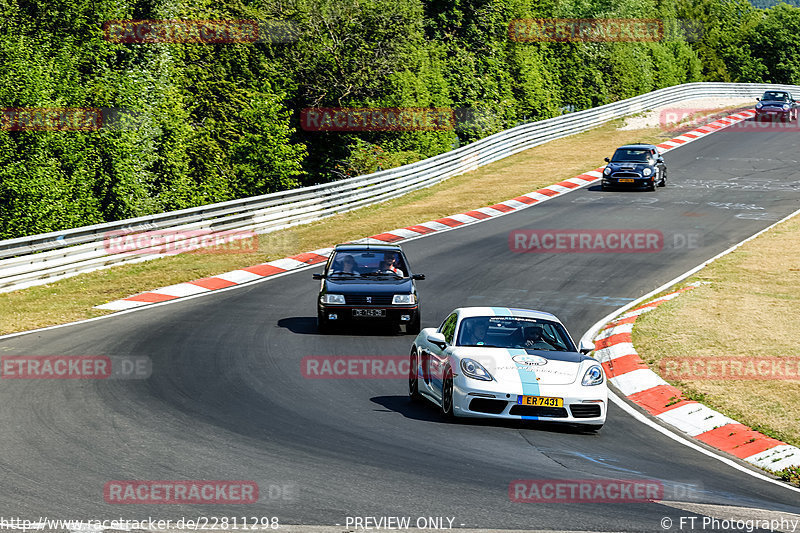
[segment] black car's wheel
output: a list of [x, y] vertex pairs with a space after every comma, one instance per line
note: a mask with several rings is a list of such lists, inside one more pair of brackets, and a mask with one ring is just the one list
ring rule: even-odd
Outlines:
[[661, 175], [661, 179], [659, 185], [660, 187], [664, 187], [666, 186], [667, 178], [667, 174], [666, 170], [662, 170]]
[[418, 311], [413, 321], [406, 325], [406, 333], [415, 335], [419, 334], [421, 328], [420, 315]]
[[455, 418], [453, 407], [453, 375], [451, 369], [448, 367], [446, 371], [442, 386], [441, 412], [443, 417], [450, 420]]
[[410, 365], [408, 378], [409, 386], [409, 398], [411, 402], [420, 402], [423, 398], [419, 392], [418, 373], [418, 366], [416, 350], [413, 348], [410, 356]]
[[654, 175], [652, 179], [651, 180], [648, 190], [652, 191], [656, 191], [658, 182], [657, 176]]

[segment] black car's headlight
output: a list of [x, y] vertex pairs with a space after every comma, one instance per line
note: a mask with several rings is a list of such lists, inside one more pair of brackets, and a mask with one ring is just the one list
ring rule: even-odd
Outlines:
[[478, 380], [489, 381], [494, 380], [491, 375], [481, 364], [474, 360], [469, 358], [465, 358], [461, 360], [460, 366], [465, 376]]
[[414, 294], [395, 294], [393, 297], [392, 304], [399, 305], [412, 305], [416, 303], [416, 298]]
[[345, 299], [344, 295], [340, 294], [333, 294], [329, 293], [321, 296], [320, 299], [321, 303], [326, 304], [345, 304]]
[[762, 109], [760, 108], [764, 105], [760, 102], [758, 102], [755, 107], [757, 108], [755, 109]]
[[582, 382], [582, 386], [592, 386], [602, 384], [604, 380], [604, 373], [601, 367], [597, 365], [593, 365], [588, 368], [583, 377]]
[[782, 106], [784, 111], [788, 111], [790, 109], [790, 105], [789, 104], [785, 104]]
[[607, 166], [606, 166], [604, 170], [603, 169], [603, 174], [607, 176], [611, 174], [611, 168]]
[[652, 169], [650, 168], [644, 168], [643, 170], [643, 174], [645, 177], [650, 175], [652, 173]]

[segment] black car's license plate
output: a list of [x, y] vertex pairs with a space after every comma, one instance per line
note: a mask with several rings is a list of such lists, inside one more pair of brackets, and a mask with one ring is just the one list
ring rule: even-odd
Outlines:
[[631, 178], [622, 178], [618, 180], [621, 183], [631, 183], [635, 182], [635, 180]]
[[386, 317], [386, 309], [353, 309], [352, 311], [354, 317]]

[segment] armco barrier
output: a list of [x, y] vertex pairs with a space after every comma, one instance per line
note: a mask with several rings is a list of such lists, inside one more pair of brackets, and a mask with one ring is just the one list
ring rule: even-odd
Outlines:
[[103, 241], [108, 233], [166, 230], [181, 232], [204, 230], [267, 233], [391, 199], [411, 191], [430, 186], [450, 177], [472, 170], [549, 141], [591, 129], [611, 120], [681, 101], [705, 97], [731, 97], [754, 98], [769, 89], [782, 89], [800, 93], [800, 87], [768, 84], [694, 83], [666, 88], [614, 103], [545, 120], [519, 125], [460, 148], [410, 165], [330, 183], [148, 216], [13, 239], [0, 241], [0, 292], [8, 292], [107, 267], [157, 258], [160, 254], [108, 254]]

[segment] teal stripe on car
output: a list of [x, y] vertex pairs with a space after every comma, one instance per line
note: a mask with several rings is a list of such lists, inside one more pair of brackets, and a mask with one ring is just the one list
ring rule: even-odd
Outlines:
[[[524, 370], [524, 368], [528, 368], [528, 365], [518, 363], [514, 362], [517, 369], [522, 387], [522, 394], [526, 396], [540, 396], [540, 390], [539, 385], [535, 378], [535, 372]], [[513, 357], [517, 355], [527, 355], [527, 351], [524, 349], [515, 349], [509, 348], [507, 350], [513, 361]], [[533, 416], [523, 416], [520, 418], [527, 420], [539, 420], [541, 417]], [[532, 383], [526, 383], [525, 380], [530, 378], [534, 378]]]

